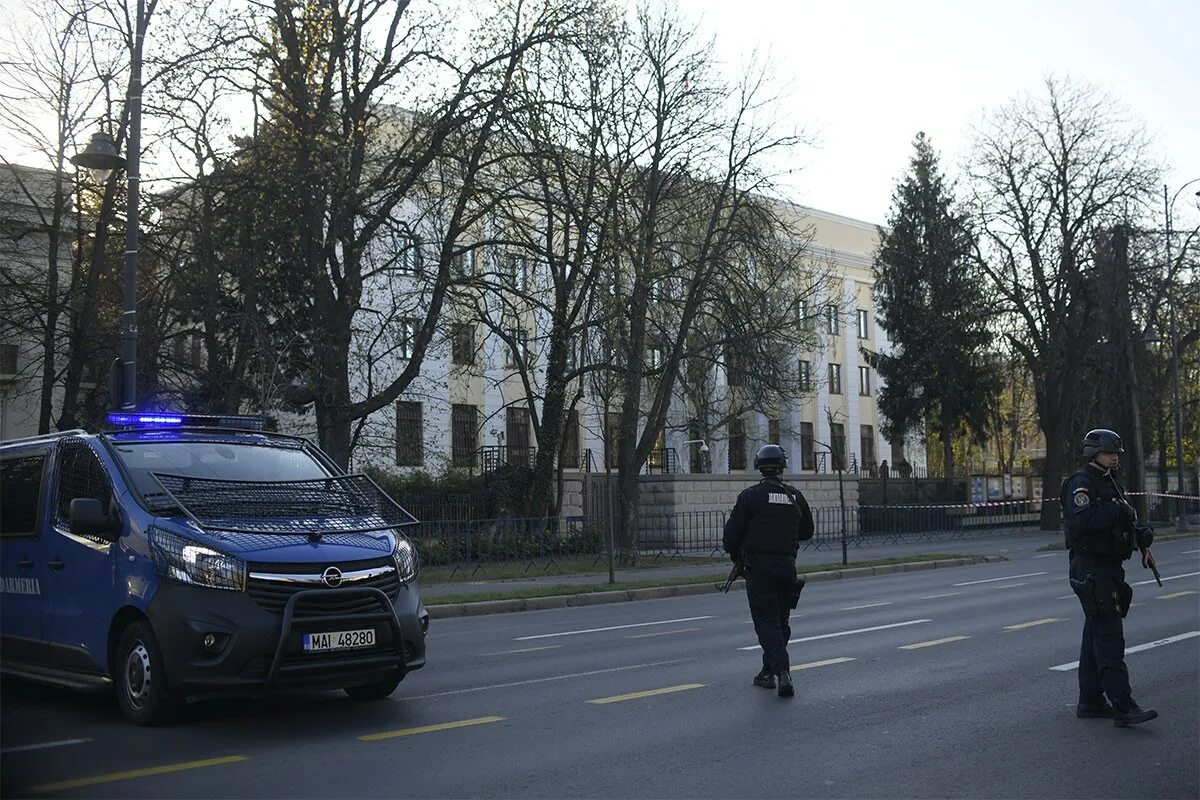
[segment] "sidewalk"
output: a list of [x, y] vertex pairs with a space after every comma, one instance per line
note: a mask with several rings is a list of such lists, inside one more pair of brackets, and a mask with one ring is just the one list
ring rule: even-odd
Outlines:
[[[993, 536], [956, 539], [948, 535], [930, 540], [866, 546], [849, 539], [847, 550], [847, 562], [852, 562], [916, 555], [939, 554], [974, 556], [1006, 556], [1011, 558], [1034, 554], [1044, 545], [1062, 541], [1061, 533], [1035, 531], [999, 531]], [[467, 579], [463, 581], [421, 586], [421, 594], [427, 604], [436, 604], [438, 597], [491, 593], [557, 585], [595, 585], [608, 583], [608, 569], [595, 572], [564, 575], [554, 574], [531, 574], [527, 579]], [[663, 564], [635, 569], [615, 569], [615, 578], [618, 582], [710, 576], [727, 570], [729, 565], [712, 563], [689, 565], [687, 556], [666, 556], [642, 555], [641, 564]], [[799, 566], [829, 566], [831, 570], [841, 566], [841, 547], [838, 543], [834, 549], [800, 550], [796, 561]]]
[[[608, 584], [608, 571], [564, 575], [539, 574], [519, 579], [481, 579], [422, 586], [421, 594], [433, 618], [438, 618], [609, 603], [713, 592], [708, 578], [728, 570], [728, 563], [687, 564], [688, 556], [642, 556], [642, 564], [664, 564], [636, 569], [617, 568], [614, 572], [616, 582], [666, 580], [695, 576], [698, 585], [678, 585], [608, 591], [599, 588]], [[818, 572], [806, 574], [809, 580], [828, 580], [1010, 560], [1022, 560], [1051, 551], [1066, 555], [1064, 550], [1042, 551], [1048, 545], [1062, 544], [1062, 533], [1009, 528], [995, 531], [986, 536], [958, 539], [947, 533], [927, 540], [880, 544], [848, 540], [847, 563], [909, 556], [939, 554], [956, 557], [904, 566], [893, 565], [862, 568], [843, 568], [841, 547], [801, 550], [797, 558], [798, 567], [828, 567]], [[585, 595], [537, 596], [532, 592], [518, 599], [440, 604], [438, 598], [543, 589], [548, 586], [593, 586], [598, 590]], [[1186, 533], [1168, 529], [1158, 532], [1159, 541], [1200, 535], [1200, 528], [1192, 526]], [[734, 588], [745, 588], [740, 581]]]

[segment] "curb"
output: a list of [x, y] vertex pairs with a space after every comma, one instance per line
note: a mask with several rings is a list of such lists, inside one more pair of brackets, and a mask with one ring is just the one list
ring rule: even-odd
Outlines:
[[[460, 603], [426, 605], [430, 618], [437, 619], [596, 605], [713, 593], [715, 587], [712, 582], [694, 584], [562, 595]], [[806, 573], [801, 573], [809, 583], [845, 579], [1008, 561], [1004, 556], [973, 556], [961, 558], [918, 562], [910, 562], [874, 567], [862, 567]], [[743, 591], [745, 584], [741, 581], [734, 584], [733, 590]]]

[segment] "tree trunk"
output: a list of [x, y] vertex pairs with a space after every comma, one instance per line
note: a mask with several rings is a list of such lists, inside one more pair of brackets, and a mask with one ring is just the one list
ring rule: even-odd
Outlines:
[[947, 500], [954, 500], [954, 463], [953, 440], [954, 422], [944, 408], [941, 417], [941, 436], [943, 448], [944, 482], [944, 493]]

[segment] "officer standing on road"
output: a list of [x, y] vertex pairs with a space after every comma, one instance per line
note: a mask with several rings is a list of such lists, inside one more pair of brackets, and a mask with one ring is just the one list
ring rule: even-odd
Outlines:
[[1123, 620], [1132, 601], [1132, 589], [1126, 582], [1122, 562], [1130, 557], [1136, 548], [1149, 548], [1154, 534], [1147, 526], [1135, 527], [1136, 512], [1125, 500], [1114, 474], [1119, 468], [1120, 453], [1124, 452], [1120, 437], [1108, 428], [1089, 431], [1083, 441], [1084, 467], [1064, 482], [1060, 495], [1063, 510], [1066, 545], [1069, 552], [1069, 574], [1071, 586], [1080, 601], [1085, 615], [1078, 671], [1079, 689], [1077, 717], [1113, 717], [1118, 728], [1153, 720], [1158, 712], [1138, 707], [1132, 696], [1124, 654]]
[[766, 688], [776, 688], [780, 697], [792, 697], [794, 692], [786, 646], [790, 637], [789, 616], [797, 589], [796, 556], [800, 541], [813, 538], [814, 526], [810, 508], [802, 492], [780, 480], [788, 463], [785, 451], [776, 444], [767, 444], [758, 450], [753, 466], [765, 476], [759, 483], [742, 491], [724, 528], [723, 545], [734, 561], [742, 564], [745, 573], [747, 597], [757, 637], [763, 651], [762, 669], [753, 680], [754, 685]]

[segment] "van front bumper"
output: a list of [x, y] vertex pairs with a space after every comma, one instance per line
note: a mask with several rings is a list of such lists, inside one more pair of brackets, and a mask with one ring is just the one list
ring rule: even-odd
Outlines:
[[[414, 582], [403, 585], [393, 599], [375, 589], [312, 590], [295, 594], [281, 611], [262, 607], [250, 594], [163, 582], [149, 606], [148, 613], [162, 652], [167, 680], [173, 691], [186, 695], [217, 693], [259, 693], [332, 689], [375, 683], [425, 666], [425, 631], [429, 619]], [[304, 651], [305, 634], [365, 629], [376, 631], [373, 647], [312, 653]], [[305, 595], [333, 598], [338, 593], [378, 600], [370, 610], [344, 614], [312, 614], [305, 609]]]

